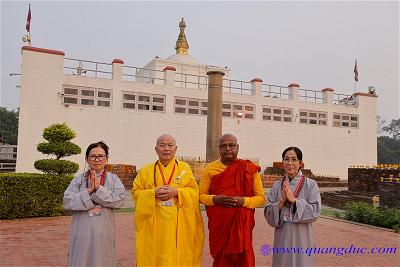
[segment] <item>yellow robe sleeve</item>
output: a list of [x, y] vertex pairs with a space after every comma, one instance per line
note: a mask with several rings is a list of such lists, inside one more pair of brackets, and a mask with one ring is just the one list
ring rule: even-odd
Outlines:
[[212, 200], [212, 199], [214, 195], [210, 195], [209, 193], [209, 189], [211, 181], [211, 174], [209, 168], [205, 167], [207, 168], [203, 171], [202, 176], [200, 180], [199, 187], [199, 194], [200, 203], [201, 203], [207, 206], [211, 206], [215, 205]]
[[135, 203], [136, 210], [139, 210], [139, 215], [141, 216], [150, 217], [154, 214], [155, 196], [155, 190], [152, 185], [153, 181], [151, 176], [152, 174], [149, 167], [146, 166], [146, 168], [142, 168], [138, 173], [133, 183], [132, 190], [132, 197]]
[[135, 212], [134, 216], [136, 239], [136, 260], [137, 266], [156, 266], [156, 258], [153, 256], [156, 250], [156, 246], [155, 239], [156, 241], [155, 220], [156, 215], [155, 212], [155, 195], [153, 173], [154, 164], [149, 164], [141, 169], [138, 173], [133, 183], [132, 192], [132, 197], [135, 203]]
[[253, 176], [253, 190], [254, 196], [252, 197], [245, 197], [245, 200], [243, 206], [244, 207], [253, 209], [264, 205], [266, 201], [265, 199], [264, 188], [263, 189], [261, 178], [259, 173], [255, 173]]
[[[204, 229], [202, 217], [199, 205], [199, 189], [192, 172], [188, 164], [184, 162], [178, 161], [181, 170], [186, 171], [178, 185], [178, 193], [177, 202], [177, 206], [179, 210], [178, 214], [177, 251], [177, 266], [200, 266], [201, 264], [202, 254], [204, 242]], [[192, 248], [188, 250], [178, 248]]]

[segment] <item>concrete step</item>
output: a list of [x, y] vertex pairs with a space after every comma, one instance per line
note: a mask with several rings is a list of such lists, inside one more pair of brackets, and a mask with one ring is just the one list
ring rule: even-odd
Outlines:
[[323, 182], [327, 181], [332, 182], [332, 181], [339, 182], [340, 180], [340, 178], [338, 177], [326, 177], [316, 176], [312, 176], [314, 177], [310, 177], [314, 180]]
[[318, 186], [321, 187], [347, 187], [348, 185], [348, 183], [344, 181], [317, 181]]

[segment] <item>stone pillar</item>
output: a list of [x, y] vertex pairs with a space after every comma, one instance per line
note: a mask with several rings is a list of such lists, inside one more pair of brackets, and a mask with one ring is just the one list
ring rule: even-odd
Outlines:
[[255, 78], [250, 81], [251, 85], [252, 95], [262, 96], [262, 86], [263, 80], [259, 78]]
[[225, 73], [221, 71], [207, 71], [208, 79], [208, 101], [207, 124], [206, 154], [206, 161], [211, 162], [219, 158], [218, 139], [222, 134], [222, 104], [223, 82], [223, 77]]
[[117, 80], [122, 80], [123, 77], [122, 72], [123, 74], [122, 67], [123, 63], [124, 65], [124, 61], [121, 59], [114, 59], [112, 62], [112, 79]]
[[324, 96], [323, 103], [332, 105], [333, 103], [333, 95], [334, 89], [330, 88], [325, 88], [320, 91], [322, 92]]
[[176, 68], [172, 66], [167, 66], [163, 69], [164, 73], [164, 85], [174, 86], [175, 84], [175, 74]]
[[292, 83], [287, 86], [289, 88], [289, 92], [291, 96], [291, 100], [298, 101], [299, 101], [299, 94], [298, 90], [300, 87], [300, 85], [296, 83]]

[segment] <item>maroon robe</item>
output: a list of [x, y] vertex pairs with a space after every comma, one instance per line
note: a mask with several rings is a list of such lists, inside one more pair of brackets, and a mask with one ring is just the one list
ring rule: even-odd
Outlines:
[[[208, 218], [209, 238], [210, 252], [214, 260], [213, 267], [242, 267], [255, 266], [255, 259], [252, 241], [252, 232], [255, 224], [254, 215], [255, 210], [242, 207], [229, 208], [221, 205], [215, 205], [206, 207]], [[247, 160], [243, 160], [237, 159], [232, 163], [221, 173], [213, 177], [210, 184], [209, 194], [216, 195], [220, 195], [250, 197], [254, 197], [253, 186], [253, 175], [260, 171], [260, 167]]]

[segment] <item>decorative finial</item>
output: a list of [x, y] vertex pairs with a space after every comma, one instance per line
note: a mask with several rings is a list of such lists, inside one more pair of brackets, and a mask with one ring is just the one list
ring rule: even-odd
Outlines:
[[23, 42], [28, 44], [28, 46], [31, 46], [31, 35], [29, 34], [25, 34], [22, 38]]
[[189, 46], [184, 32], [186, 25], [183, 18], [182, 19], [180, 23], [179, 22], [180, 32], [178, 38], [175, 49], [176, 49], [176, 54], [180, 54], [187, 55], [188, 53]]

